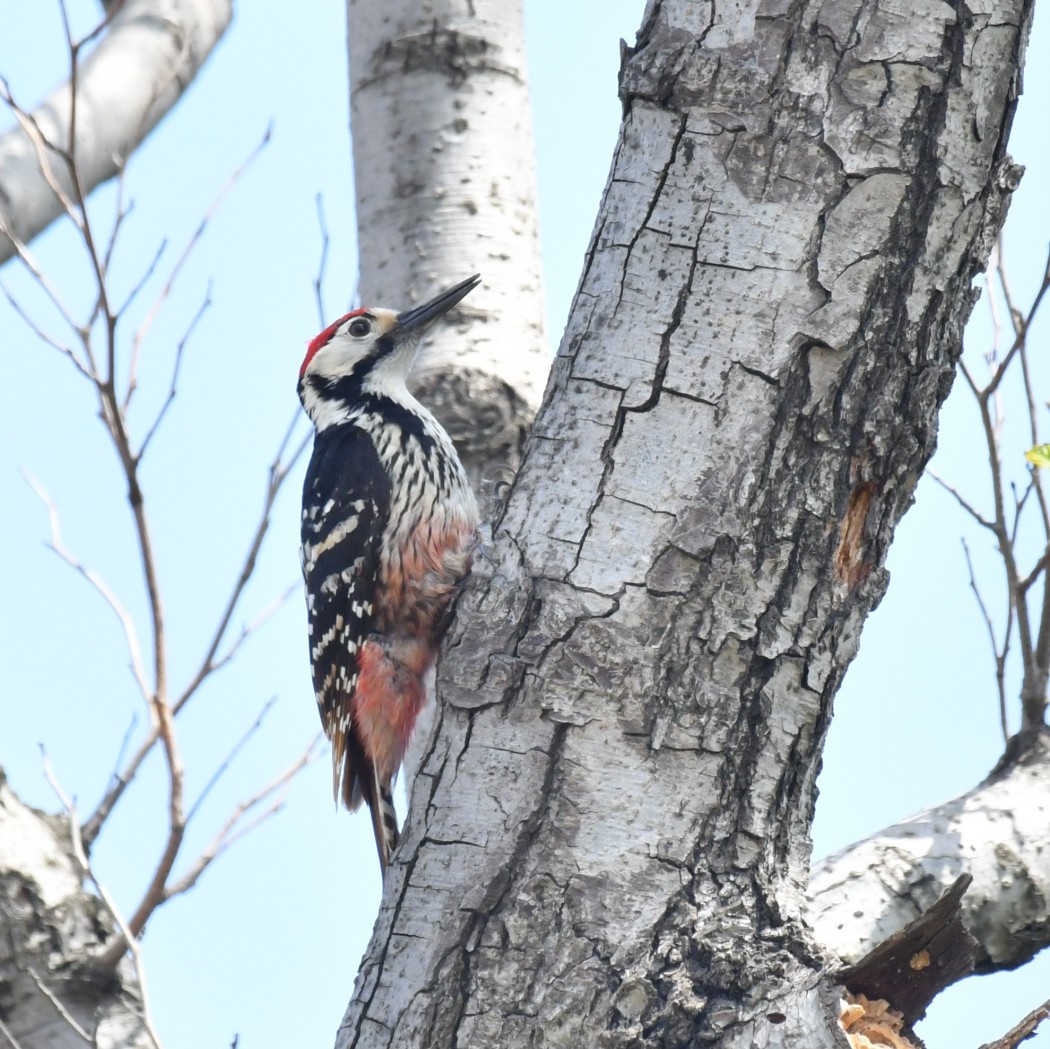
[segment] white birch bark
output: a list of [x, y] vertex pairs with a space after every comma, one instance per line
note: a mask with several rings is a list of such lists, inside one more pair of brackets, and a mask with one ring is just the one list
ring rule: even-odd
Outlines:
[[348, 0], [351, 112], [360, 263], [360, 302], [399, 308], [418, 302], [458, 279], [480, 271], [485, 283], [429, 336], [427, 351], [415, 374], [416, 389], [453, 436], [474, 481], [508, 481], [511, 470], [492, 470], [502, 464], [516, 467], [527, 428], [538, 404], [550, 363], [546, 341], [536, 208], [535, 170], [520, 0], [384, 0]]
[[1050, 745], [1045, 733], [1033, 749], [994, 773], [988, 780], [962, 796], [918, 814], [824, 859], [812, 870], [810, 918], [817, 939], [846, 962], [854, 962], [929, 907], [961, 874], [970, 873], [975, 879], [962, 901], [964, 925], [979, 940], [978, 972], [1015, 968], [1050, 942]]
[[866, 615], [885, 587], [884, 554], [935, 441], [937, 410], [950, 386], [975, 274], [981, 271], [1017, 175], [1004, 149], [1031, 6], [1003, 0], [960, 12], [939, 0], [874, 5], [858, 0], [744, 0], [732, 6], [653, 0], [621, 74], [624, 126], [578, 292], [543, 409], [486, 563], [464, 599], [441, 675], [442, 717], [416, 786], [403, 846], [389, 874], [382, 911], [336, 1046], [738, 1046], [835, 1044], [837, 995], [803, 919], [815, 777], [835, 693]]
[[[95, 50], [84, 60], [77, 73], [75, 155], [77, 171], [84, 194], [118, 174], [138, 146], [182, 96], [225, 31], [232, 17], [232, 0], [125, 0]], [[0, 227], [27, 243], [65, 211], [41, 169], [39, 143], [19, 125], [0, 136]], [[43, 140], [68, 153], [72, 98], [71, 83], [64, 84], [30, 115]], [[70, 166], [52, 150], [43, 151], [53, 177], [68, 198], [73, 198]], [[0, 265], [14, 254], [11, 240], [0, 232]]]
[[153, 1046], [141, 1021], [141, 1002], [124, 963], [115, 971], [97, 972], [90, 967], [91, 953], [100, 947], [111, 926], [98, 898], [85, 891], [73, 859], [61, 817], [46, 816], [24, 805], [11, 791], [0, 773], [0, 1019], [7, 1030], [0, 1033], [0, 1045], [15, 1044], [27, 1049], [83, 1049], [85, 1042], [73, 1024], [79, 1024], [98, 1049], [143, 1049]]

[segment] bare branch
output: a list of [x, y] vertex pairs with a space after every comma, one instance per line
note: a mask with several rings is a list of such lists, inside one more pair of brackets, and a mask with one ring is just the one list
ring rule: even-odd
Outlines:
[[981, 1049], [1013, 1049], [1023, 1041], [1032, 1036], [1040, 1024], [1050, 1016], [1050, 1000], [1048, 1000], [1029, 1014], [1002, 1037], [982, 1046]]
[[0, 1019], [0, 1034], [2, 1034], [11, 1048], [12, 1049], [24, 1049], [11, 1032], [9, 1028], [5, 1025], [2, 1019]]
[[[16, 238], [0, 215], [0, 233], [9, 238], [19, 259], [51, 302], [64, 321], [83, 341], [85, 336], [84, 329], [75, 320], [65, 306], [57, 292], [48, 280], [35, 258], [26, 245]], [[88, 353], [88, 364], [86, 368], [78, 362], [81, 371], [86, 373], [93, 381], [97, 381], [98, 375], [94, 361]]]
[[46, 752], [41, 748], [45, 778], [58, 798], [68, 818], [73, 855], [83, 876], [91, 882], [111, 917], [119, 932], [117, 939], [124, 941], [117, 962], [127, 949], [132, 955], [141, 1002], [143, 1026], [156, 1049], [162, 1049], [162, 1044], [153, 1025], [147, 982], [140, 946], [112, 897], [94, 874], [82, 842], [74, 804], [61, 788], [51, 768]]
[[1026, 317], [1022, 318], [1021, 323], [1011, 347], [996, 369], [989, 384], [982, 392], [982, 396], [987, 398], [992, 396], [1002, 381], [1014, 355], [1024, 343], [1028, 330], [1046, 292], [1050, 287], [1050, 253], [1048, 253], [1041, 284]]
[[[7, 79], [0, 75], [0, 97], [7, 105], [32, 147], [39, 172], [61, 206], [62, 212], [79, 226], [76, 207], [52, 167], [52, 154], [62, 160], [67, 169], [72, 166], [72, 158], [66, 151], [44, 133], [36, 118], [15, 101]], [[4, 233], [14, 241], [14, 235], [5, 229]]]
[[211, 791], [227, 771], [238, 754], [254, 735], [260, 730], [267, 715], [276, 701], [276, 697], [271, 697], [264, 705], [254, 721], [231, 749], [226, 757], [212, 775], [204, 787], [201, 793], [190, 809], [186, 820], [191, 821]]
[[321, 253], [318, 272], [314, 282], [315, 295], [318, 309], [319, 327], [323, 328], [326, 324], [326, 315], [323, 300], [323, 293], [322, 288], [326, 270], [329, 245], [329, 236], [324, 212], [322, 195], [319, 191], [316, 197], [316, 204], [319, 225], [322, 241]]
[[1001, 237], [992, 252], [984, 276], [987, 295], [986, 297], [992, 324], [993, 333], [991, 346], [984, 356], [990, 373], [999, 358], [1002, 334], [1002, 326], [992, 273], [999, 262], [999, 253], [1001, 242]]
[[969, 584], [976, 598], [987, 632], [993, 653], [1001, 726], [1004, 742], [1009, 741], [1009, 734], [1007, 720], [1005, 688], [1005, 671], [1006, 657], [1009, 650], [1012, 616], [1008, 620], [1008, 625], [1001, 652], [999, 648], [992, 619], [976, 581], [970, 551], [967, 543], [964, 539], [962, 543], [969, 576]]
[[137, 385], [136, 378], [142, 343], [161, 309], [171, 293], [173, 286], [183, 267], [200, 241], [208, 225], [229, 193], [243, 174], [258, 157], [270, 141], [272, 134], [272, 123], [267, 128], [261, 140], [253, 149], [242, 164], [231, 174], [214, 199], [192, 235], [182, 253], [176, 261], [163, 288], [151, 306], [133, 338], [132, 352], [128, 378], [127, 393], [124, 403], [125, 408], [131, 393]]
[[[303, 437], [288, 459], [284, 460], [285, 451], [301, 418], [301, 413], [297, 411], [290, 422], [274, 459], [270, 464], [262, 511], [239, 574], [204, 657], [196, 673], [173, 706], [176, 713], [188, 702], [211, 673], [228, 660], [228, 655], [217, 662], [216, 657], [244, 590], [254, 571], [256, 561], [271, 521], [273, 507], [280, 490], [290, 471], [303, 453], [309, 442], [309, 433]], [[244, 639], [243, 635], [235, 647]]]
[[[229, 25], [232, 12], [229, 0], [178, 0], [160, 5], [151, 0], [131, 0], [107, 5], [105, 21], [70, 48], [75, 56], [108, 29], [78, 70], [76, 85], [63, 84], [31, 116], [46, 139], [59, 143], [69, 138], [70, 112], [75, 96], [82, 126], [94, 129], [89, 143], [86, 136], [77, 144], [82, 190], [89, 191], [119, 173], [131, 153], [179, 99]], [[22, 241], [27, 243], [63, 213], [63, 206], [39, 169], [31, 140], [21, 126], [0, 137], [0, 194], [7, 223]], [[0, 262], [11, 256], [13, 248], [0, 238]], [[63, 171], [60, 189], [69, 197], [74, 196]]]
[[301, 583], [297, 582], [291, 585], [266, 606], [260, 612], [253, 620], [243, 626], [239, 634], [224, 653], [211, 661], [208, 667], [209, 675], [221, 669], [232, 661], [241, 646], [285, 604], [291, 595], [301, 589]]
[[72, 348], [61, 343], [42, 329], [36, 323], [23, 308], [4, 283], [0, 280], [0, 290], [4, 295], [8, 302], [34, 334], [43, 342], [50, 346], [69, 359], [78, 372], [85, 378], [94, 383], [96, 377], [81, 361], [76, 355]]
[[[140, 293], [142, 289], [152, 276], [167, 246], [168, 242], [165, 237], [161, 242], [148, 266], [142, 275], [132, 288], [123, 303], [118, 310], [118, 315], [124, 314]], [[127, 396], [124, 403], [126, 407], [127, 401]]]
[[1045, 570], [1050, 562], [1050, 545], [1044, 551], [1042, 555], [1033, 567], [1029, 574], [1019, 581], [1019, 590], [1023, 595], [1031, 587]]
[[[1001, 720], [1005, 731], [1006, 721], [1003, 679], [1005, 657], [1016, 616], [1023, 674], [1021, 687], [1022, 731], [1036, 730], [1043, 725], [1047, 703], [1047, 689], [1050, 678], [1050, 586], [1045, 586], [1047, 565], [1050, 561], [1050, 507], [1038, 467], [1030, 467], [1028, 484], [1019, 498], [1016, 484], [1009, 482], [1013, 500], [1012, 517], [1008, 520], [1001, 446], [1004, 417], [1000, 402], [1000, 386], [1013, 360], [1019, 360], [1028, 416], [1030, 446], [1040, 445], [1037, 403], [1028, 354], [1027, 334], [1050, 284], [1050, 253], [1045, 264], [1041, 283], [1026, 316], [1016, 307], [1008, 281], [1001, 239], [985, 277], [994, 332], [992, 347], [984, 357], [992, 372], [987, 385], [979, 386], [964, 363], [959, 367], [978, 404], [990, 471], [994, 510], [993, 521], [984, 520], [950, 485], [940, 482], [972, 517], [995, 534], [1005, 577], [1008, 598], [1007, 627], [1003, 653], [997, 651], [993, 635]], [[1023, 577], [1018, 567], [1015, 548], [1025, 507], [1034, 491], [1043, 530], [1043, 552], [1033, 568]], [[1015, 336], [1008, 352], [999, 360], [998, 348], [1001, 329], [993, 273], [1008, 311]], [[1035, 617], [1028, 605], [1028, 591], [1040, 577], [1044, 580], [1040, 612]], [[990, 629], [990, 620], [982, 602], [982, 612]], [[976, 593], [971, 564], [970, 577]]]
[[[109, 271], [121, 227], [134, 206], [133, 201], [125, 207], [124, 202], [125, 180], [125, 168], [121, 165], [117, 173], [117, 189], [113, 224], [108, 239], [103, 264], [105, 271]], [[118, 317], [125, 307], [127, 303], [122, 307], [118, 308]]]
[[1024, 323], [1024, 317], [1016, 307], [1009, 283], [1005, 258], [1005, 242], [1000, 230], [993, 253], [994, 261], [994, 267], [1002, 294], [1008, 311], [1015, 336], [1020, 332]]
[[[197, 881], [210, 864], [229, 847], [274, 815], [283, 807], [285, 790], [299, 772], [318, 758], [321, 752], [321, 733], [317, 734], [301, 756], [281, 774], [250, 798], [239, 804], [216, 836], [182, 878], [171, 885], [167, 892], [167, 898], [186, 892], [195, 885]], [[243, 822], [245, 817], [279, 791], [279, 795], [273, 803], [250, 820]]]
[[[144, 438], [140, 447], [137, 458], [141, 460], [145, 453], [150, 442], [159, 428], [176, 396], [178, 379], [185, 348], [193, 332], [201, 318], [212, 303], [211, 293], [212, 289], [212, 282], [208, 281], [205, 297], [176, 346], [175, 358], [169, 390], [165, 400]], [[131, 392], [130, 386], [124, 402], [127, 405]]]
[[[173, 713], [178, 714], [209, 676], [227, 663], [234, 650], [266, 619], [273, 614], [290, 593], [291, 589], [264, 610], [234, 643], [234, 649], [216, 658], [245, 587], [254, 569], [256, 559], [269, 525], [271, 511], [282, 484], [307, 446], [310, 434], [303, 437], [287, 459], [285, 455], [301, 419], [301, 413], [296, 412], [291, 420], [269, 469], [267, 490], [262, 515], [251, 540], [243, 566], [208, 648], [195, 674], [173, 705]], [[90, 844], [94, 841], [113, 808], [160, 737], [158, 725], [154, 724], [150, 732], [140, 745], [122, 773], [116, 776], [82, 830], [84, 840]]]
[[946, 481], [937, 473], [928, 467], [926, 473], [943, 489], [954, 498], [961, 507], [981, 526], [991, 531], [995, 531], [995, 524], [989, 521], [967, 501], [957, 489]]
[[46, 985], [33, 968], [29, 967], [28, 973], [40, 991], [48, 1000], [59, 1015], [80, 1038], [89, 1045], [95, 1045], [94, 1040], [69, 1012], [57, 997]]
[[110, 607], [120, 623], [124, 633], [131, 663], [132, 672], [141, 693], [146, 702], [150, 702], [151, 691], [147, 682], [142, 662], [141, 649], [133, 619], [112, 590], [98, 574], [78, 561], [66, 548], [63, 542], [59, 515], [56, 506], [47, 492], [31, 474], [23, 469], [22, 476], [44, 506], [48, 515], [50, 535], [49, 548], [88, 582]]
[[[1029, 423], [1029, 437], [1030, 447], [1035, 447], [1041, 443], [1039, 436], [1036, 399], [1031, 376], [1027, 350], [1026, 340], [1019, 349], [1018, 358], [1020, 362], [1023, 382], [1026, 398]], [[1044, 536], [1050, 542], [1050, 513], [1042, 482], [1042, 476], [1039, 468], [1029, 465], [1030, 485], [1035, 489], [1039, 506]]]

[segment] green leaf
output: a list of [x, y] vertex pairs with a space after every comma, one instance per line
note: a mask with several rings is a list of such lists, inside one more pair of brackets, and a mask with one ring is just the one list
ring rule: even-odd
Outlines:
[[1037, 467], [1045, 468], [1050, 467], [1050, 444], [1041, 444], [1030, 449], [1024, 454], [1027, 461]]

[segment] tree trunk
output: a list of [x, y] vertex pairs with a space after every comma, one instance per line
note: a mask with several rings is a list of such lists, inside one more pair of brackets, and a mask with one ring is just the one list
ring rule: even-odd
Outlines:
[[348, 0], [351, 109], [362, 302], [399, 308], [421, 300], [455, 280], [480, 271], [485, 283], [429, 336], [427, 353], [415, 372], [416, 391], [449, 430], [479, 491], [512, 477], [551, 362], [546, 344], [536, 208], [535, 170], [520, 0], [437, 0], [422, 6], [413, 0]]
[[[76, 80], [76, 171], [84, 196], [122, 171], [130, 156], [182, 96], [225, 31], [232, 17], [232, 0], [125, 0], [117, 9], [97, 49], [78, 68]], [[66, 211], [50, 183], [55, 182], [67, 198], [74, 198], [71, 167], [55, 150], [68, 154], [72, 99], [71, 84], [66, 83], [31, 115], [30, 131], [20, 125], [0, 137], [0, 265], [14, 254], [13, 242], [3, 233], [10, 232], [23, 243], [29, 242]], [[49, 168], [50, 180], [41, 172], [42, 157]]]
[[493, 545], [461, 607], [441, 677], [443, 715], [418, 781], [403, 845], [388, 876], [383, 908], [336, 1046], [653, 1046], [835, 1043], [838, 996], [803, 920], [814, 784], [833, 699], [866, 616], [885, 588], [884, 553], [934, 445], [937, 411], [951, 384], [974, 277], [982, 268], [1018, 174], [1004, 152], [1031, 6], [1019, 0], [975, 10], [936, 2], [874, 6], [857, 0], [712, 6], [681, 0], [654, 0], [621, 72], [624, 126], [584, 272], [544, 405]]

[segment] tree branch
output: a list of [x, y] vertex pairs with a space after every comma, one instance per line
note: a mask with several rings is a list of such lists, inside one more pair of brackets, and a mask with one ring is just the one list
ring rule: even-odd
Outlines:
[[[75, 81], [61, 87], [31, 115], [33, 123], [44, 140], [55, 144], [70, 141], [75, 107], [81, 128], [91, 127], [90, 133], [76, 131], [73, 140], [83, 195], [118, 174], [134, 150], [180, 98], [226, 30], [232, 14], [231, 0], [127, 0], [121, 5], [112, 5], [103, 23], [76, 46], [77, 50], [105, 29], [104, 36], [80, 68]], [[37, 150], [24, 124], [0, 137], [0, 222], [20, 241], [28, 243], [65, 211], [60, 196], [72, 197], [71, 172], [54, 172], [58, 193], [37, 161]], [[0, 240], [0, 262], [5, 261], [16, 251], [11, 240], [3, 236]]]
[[141, 1003], [143, 1025], [155, 1049], [162, 1049], [162, 1044], [153, 1025], [145, 971], [139, 943], [115, 902], [93, 871], [82, 842], [74, 804], [61, 788], [54, 775], [47, 757], [42, 748], [45, 777], [59, 800], [67, 816], [73, 855], [83, 876], [90, 881], [125, 941], [125, 950], [131, 949]]
[[1003, 1036], [989, 1043], [982, 1045], [979, 1049], [1013, 1049], [1023, 1041], [1032, 1036], [1040, 1024], [1050, 1017], [1050, 1000], [1048, 1000], [1035, 1009]]
[[1015, 968], [1050, 943], [1050, 875], [1044, 859], [1050, 852], [1050, 829], [1044, 815], [1050, 808], [1050, 731], [1044, 729], [1026, 751], [1011, 752], [982, 784], [956, 798], [885, 829], [815, 864], [811, 873], [809, 919], [818, 940], [846, 962], [854, 962], [931, 905], [962, 873], [973, 874], [974, 882], [962, 900], [964, 923], [978, 941], [976, 972]]
[[23, 477], [44, 506], [48, 515], [50, 534], [49, 548], [88, 582], [109, 606], [121, 624], [129, 654], [132, 672], [141, 693], [146, 702], [150, 702], [151, 690], [147, 682], [142, 660], [141, 648], [133, 619], [112, 590], [98, 574], [78, 561], [64, 546], [57, 507], [45, 489], [28, 472], [22, 470]]

